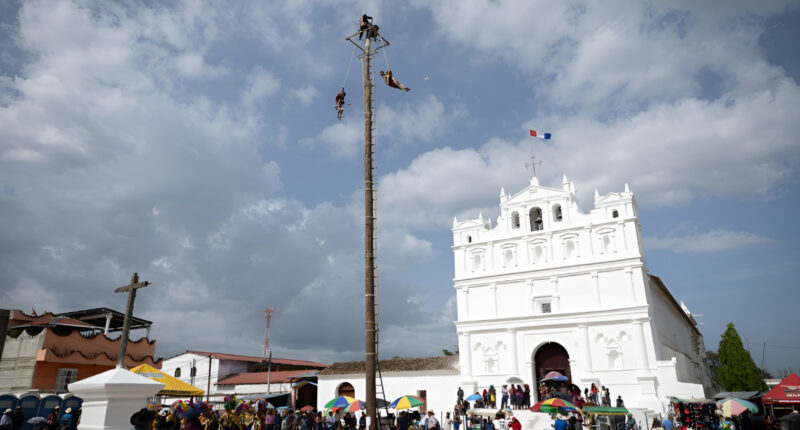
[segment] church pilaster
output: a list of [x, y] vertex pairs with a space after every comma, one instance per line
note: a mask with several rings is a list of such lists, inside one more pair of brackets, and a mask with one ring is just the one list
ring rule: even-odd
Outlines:
[[492, 299], [492, 304], [493, 314], [494, 318], [497, 318], [499, 314], [498, 315], [497, 293], [497, 285], [496, 283], [492, 283], [489, 288], [490, 288]]
[[599, 273], [596, 271], [592, 271], [591, 275], [593, 286], [593, 294], [598, 307], [598, 308], [602, 308], [602, 300], [600, 292], [599, 277]]
[[579, 331], [580, 343], [581, 354], [583, 363], [584, 373], [591, 372], [593, 368], [591, 360], [590, 341], [588, 331], [588, 326], [585, 324], [579, 324], [578, 327]]
[[472, 347], [471, 342], [471, 337], [470, 332], [460, 331], [458, 332], [459, 344], [459, 356], [460, 372], [464, 380], [472, 380], [472, 368], [471, 351]]
[[645, 341], [644, 332], [643, 321], [639, 319], [631, 321], [634, 327], [634, 340], [638, 352], [637, 357], [637, 364], [640, 368], [644, 369], [648, 369], [650, 367], [648, 358], [647, 354], [647, 350]]
[[512, 328], [508, 328], [507, 332], [509, 335], [509, 347], [511, 359], [511, 365], [510, 370], [513, 375], [518, 376], [519, 374], [519, 367], [518, 365], [519, 361], [517, 355], [517, 350], [516, 329]]
[[630, 296], [634, 304], [638, 303], [635, 285], [633, 279], [633, 270], [631, 267], [627, 267], [624, 272], [628, 280], [629, 285], [630, 289]]
[[560, 304], [558, 288], [558, 278], [554, 276], [550, 278], [551, 285], [552, 289], [551, 312], [560, 312]]

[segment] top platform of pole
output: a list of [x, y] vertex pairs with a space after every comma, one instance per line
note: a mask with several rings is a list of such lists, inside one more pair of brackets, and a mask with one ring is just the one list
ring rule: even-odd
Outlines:
[[376, 41], [381, 43], [376, 47], [371, 47], [370, 51], [373, 54], [381, 49], [385, 48], [390, 46], [390, 42], [383, 37], [377, 30], [372, 29], [376, 26], [371, 26], [364, 30], [360, 30], [345, 38], [348, 41], [353, 44], [360, 49], [362, 53], [359, 58], [366, 53], [366, 48], [354, 40], [352, 39], [362, 33], [366, 36], [372, 32], [374, 32], [375, 37], [372, 39]]

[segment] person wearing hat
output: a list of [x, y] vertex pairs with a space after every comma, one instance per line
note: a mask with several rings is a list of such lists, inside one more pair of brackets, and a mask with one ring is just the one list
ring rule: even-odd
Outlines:
[[61, 429], [64, 430], [71, 430], [73, 427], [73, 423], [72, 408], [68, 407], [65, 411], [64, 415], [61, 418]]
[[14, 412], [10, 409], [6, 409], [2, 417], [0, 417], [0, 429], [5, 430], [11, 430], [13, 422], [12, 421], [12, 412]]
[[433, 410], [429, 409], [427, 412], [427, 419], [425, 422], [425, 429], [430, 430], [442, 430]]

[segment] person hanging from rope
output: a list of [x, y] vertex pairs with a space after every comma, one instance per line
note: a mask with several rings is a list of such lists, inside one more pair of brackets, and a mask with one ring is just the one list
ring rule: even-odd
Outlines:
[[390, 69], [386, 72], [382, 71], [379, 72], [381, 76], [385, 82], [388, 86], [402, 90], [406, 92], [410, 91], [410, 88], [406, 87], [396, 79], [393, 75]]
[[[372, 26], [372, 22], [373, 18], [365, 14], [360, 17], [359, 22], [360, 27], [359, 30], [359, 40], [361, 40], [366, 30], [367, 30]], [[368, 31], [366, 35], [368, 39], [370, 36], [369, 32]]]
[[346, 92], [343, 87], [342, 90], [336, 95], [335, 100], [335, 108], [337, 111], [337, 117], [340, 121], [342, 118], [344, 108]]

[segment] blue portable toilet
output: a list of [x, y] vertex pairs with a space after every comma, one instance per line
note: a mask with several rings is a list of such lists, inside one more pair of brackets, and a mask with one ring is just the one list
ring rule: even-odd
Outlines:
[[66, 408], [71, 408], [72, 412], [73, 420], [76, 415], [77, 411], [81, 408], [83, 399], [79, 397], [72, 394], [66, 394], [62, 402], [61, 411], [59, 418], [59, 424], [61, 419], [61, 418], [66, 412]]
[[15, 395], [11, 394], [4, 394], [0, 396], [0, 411], [4, 411], [7, 409], [15, 410], [18, 403], [18, 399]]
[[[61, 404], [63, 399], [57, 395], [49, 395], [42, 398], [37, 416], [47, 417], [57, 405], [61, 409]], [[60, 411], [59, 412], [59, 419], [60, 417]]]
[[22, 410], [25, 417], [25, 422], [20, 430], [33, 430], [34, 426], [35, 425], [27, 422], [32, 418], [38, 416], [38, 412], [41, 399], [37, 394], [32, 393], [28, 393], [21, 396], [18, 401], [18, 405], [22, 406]]

